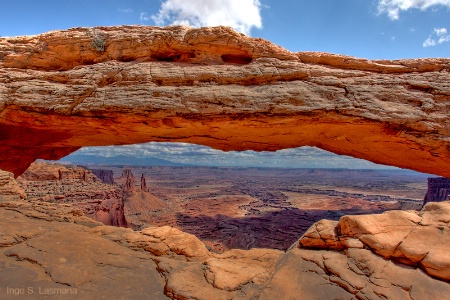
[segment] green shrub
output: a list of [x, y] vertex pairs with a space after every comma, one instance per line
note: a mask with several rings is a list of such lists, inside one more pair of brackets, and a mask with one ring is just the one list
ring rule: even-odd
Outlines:
[[91, 45], [96, 51], [100, 52], [104, 52], [105, 50], [105, 44], [106, 38], [97, 33], [95, 30], [92, 30], [90, 34], [91, 38], [92, 38]]

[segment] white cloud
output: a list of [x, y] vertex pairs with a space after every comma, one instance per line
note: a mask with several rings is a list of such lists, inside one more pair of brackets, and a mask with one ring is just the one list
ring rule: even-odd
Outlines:
[[430, 47], [450, 41], [450, 34], [448, 34], [448, 32], [446, 28], [434, 28], [433, 32], [423, 43], [423, 47]]
[[425, 10], [433, 6], [439, 6], [437, 5], [445, 6], [450, 8], [450, 0], [379, 0], [378, 5], [378, 13], [385, 13], [393, 20], [399, 19], [399, 15], [401, 11], [405, 11], [411, 9], [418, 9]]
[[238, 31], [248, 35], [253, 27], [262, 28], [262, 22], [260, 13], [261, 5], [259, 0], [167, 0], [162, 3], [159, 13], [151, 17], [157, 25], [162, 26], [170, 24], [175, 25], [186, 25], [195, 27], [224, 25], [232, 27]]
[[128, 8], [124, 9], [117, 9], [119, 12], [124, 13], [131, 13], [134, 11], [132, 9]]
[[439, 36], [442, 36], [447, 34], [447, 29], [445, 28], [435, 28], [434, 31], [435, 34]]
[[141, 12], [140, 15], [140, 20], [143, 21], [148, 21], [150, 18], [147, 12]]
[[[265, 152], [245, 151], [241, 152], [233, 151], [225, 152], [213, 149], [209, 147], [187, 143], [151, 142], [151, 143], [120, 146], [94, 147], [84, 147], [73, 154], [94, 155], [108, 157], [121, 156], [121, 155], [138, 158], [152, 157], [190, 165], [221, 166], [236, 166], [255, 167], [262, 166], [266, 167], [303, 168], [352, 168], [369, 169], [390, 168], [385, 166], [377, 165], [368, 161], [334, 154], [330, 152], [313, 147], [304, 147], [280, 150], [275, 152]], [[70, 160], [70, 156], [64, 159]]]
[[430, 37], [428, 37], [423, 43], [423, 47], [431, 47], [436, 45], [437, 44], [435, 40], [434, 40]]

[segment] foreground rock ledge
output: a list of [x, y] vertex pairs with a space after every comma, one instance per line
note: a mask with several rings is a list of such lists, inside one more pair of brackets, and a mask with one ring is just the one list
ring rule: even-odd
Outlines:
[[0, 168], [20, 175], [35, 158], [58, 159], [84, 146], [128, 144], [155, 141], [173, 141], [197, 143], [224, 150], [275, 150], [307, 145], [376, 162], [450, 177], [450, 170], [441, 166], [450, 164], [450, 59], [427, 59], [384, 61], [373, 61], [323, 53], [292, 53], [261, 39], [250, 38], [225, 27], [206, 28], [122, 26], [118, 27], [79, 28], [27, 37], [0, 38]]
[[[286, 252], [272, 249], [231, 250], [221, 254], [209, 252], [203, 243], [194, 236], [168, 226], [146, 228], [138, 232], [127, 228], [107, 226], [88, 218], [78, 209], [70, 205], [5, 199], [0, 194], [0, 299], [18, 299], [11, 288], [30, 287], [36, 294], [40, 291], [53, 291], [48, 299], [61, 299], [61, 292], [68, 299], [242, 299], [390, 299], [395, 300], [450, 299], [450, 261], [447, 249], [450, 245], [448, 237], [450, 202], [428, 203], [421, 212], [393, 211], [379, 215], [343, 216], [339, 222], [323, 221], [316, 223], [299, 242], [300, 248], [294, 247]], [[338, 235], [334, 230], [338, 224], [340, 229]]]

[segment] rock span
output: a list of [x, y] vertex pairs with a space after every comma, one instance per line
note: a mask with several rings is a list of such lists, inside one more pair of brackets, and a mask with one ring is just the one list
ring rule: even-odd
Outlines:
[[264, 40], [245, 36], [225, 27], [207, 28], [122, 26], [118, 27], [78, 28], [25, 37], [0, 38], [0, 168], [20, 175], [35, 158], [57, 159], [83, 146], [128, 144], [155, 141], [175, 141], [201, 144], [224, 150], [274, 150], [308, 145], [376, 162], [450, 177], [450, 170], [441, 166], [450, 164], [450, 59], [368, 60], [330, 54], [306, 52], [292, 53]]

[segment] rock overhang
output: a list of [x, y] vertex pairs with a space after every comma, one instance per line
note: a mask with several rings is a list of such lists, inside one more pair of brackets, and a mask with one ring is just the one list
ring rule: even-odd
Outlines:
[[201, 144], [224, 150], [275, 150], [307, 145], [376, 162], [450, 177], [450, 172], [445, 167], [450, 161], [450, 59], [432, 59], [373, 61], [331, 54], [306, 52], [293, 53], [261, 39], [250, 38], [225, 27], [195, 29], [179, 26], [165, 28], [142, 26], [123, 26], [119, 27], [77, 28], [66, 31], [56, 31], [32, 37], [0, 38], [0, 148], [3, 154], [0, 160], [0, 168], [14, 172], [18, 177], [35, 158], [57, 159], [83, 146], [131, 144], [153, 141], [181, 141]]

